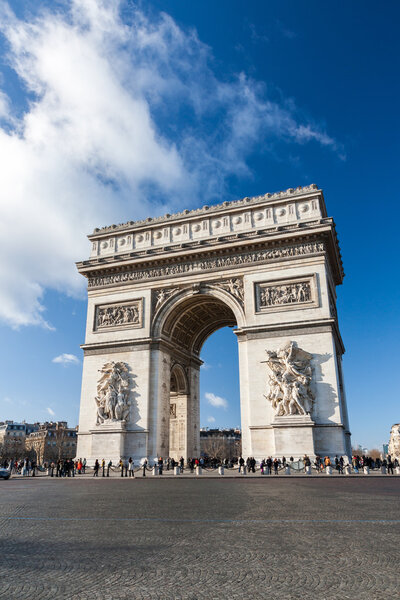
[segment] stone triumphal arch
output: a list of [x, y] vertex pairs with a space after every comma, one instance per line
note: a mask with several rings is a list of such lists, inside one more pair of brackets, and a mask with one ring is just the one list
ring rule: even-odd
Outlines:
[[114, 461], [132, 456], [137, 464], [142, 458], [193, 456], [200, 454], [199, 376], [201, 363], [200, 354], [203, 343], [213, 332], [224, 326], [234, 327], [238, 341], [243, 455], [254, 457], [350, 454], [350, 435], [340, 359], [344, 350], [338, 327], [335, 289], [343, 280], [342, 264], [333, 219], [327, 216], [322, 190], [310, 186], [154, 218], [96, 229], [89, 237], [92, 247], [90, 259], [78, 263], [78, 269], [88, 280], [88, 306], [77, 454], [91, 461], [105, 457]]

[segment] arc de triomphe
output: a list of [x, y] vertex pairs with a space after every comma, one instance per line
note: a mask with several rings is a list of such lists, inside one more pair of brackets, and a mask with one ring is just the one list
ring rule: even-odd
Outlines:
[[114, 461], [131, 456], [137, 464], [143, 458], [193, 456], [200, 455], [199, 383], [202, 345], [209, 335], [222, 326], [233, 326], [238, 339], [242, 438], [242, 454], [260, 459], [267, 456], [350, 455], [350, 436], [341, 364], [344, 350], [338, 327], [335, 287], [343, 282], [343, 270], [333, 219], [327, 216], [322, 190], [311, 186], [230, 202], [171, 215], [97, 229], [89, 236], [92, 246], [90, 259], [78, 263], [79, 272], [88, 278], [88, 305], [77, 455], [88, 459], [89, 464], [103, 457]]

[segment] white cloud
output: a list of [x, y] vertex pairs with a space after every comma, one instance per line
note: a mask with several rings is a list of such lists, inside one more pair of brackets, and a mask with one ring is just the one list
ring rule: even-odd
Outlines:
[[12, 404], [13, 403], [11, 398], [6, 396], [6, 397], [3, 398], [3, 402], [10, 404]]
[[216, 420], [213, 416], [209, 416], [207, 419], [208, 422], [210, 423], [214, 423]]
[[54, 417], [55, 416], [55, 412], [49, 407], [47, 407], [46, 410], [50, 416]]
[[216, 395], [212, 393], [205, 393], [205, 397], [209, 404], [217, 408], [223, 408], [226, 410], [228, 407], [228, 403], [226, 399]]
[[72, 354], [64, 353], [52, 359], [52, 363], [57, 363], [65, 365], [70, 364], [80, 364], [80, 362], [77, 356], [76, 356]]
[[77, 297], [84, 294], [84, 279], [77, 274], [74, 263], [88, 255], [86, 235], [96, 226], [181, 208], [191, 197], [196, 204], [223, 195], [227, 177], [249, 175], [247, 156], [257, 147], [269, 147], [274, 137], [300, 143], [313, 140], [334, 149], [334, 141], [314, 126], [298, 123], [294, 108], [268, 100], [264, 86], [251, 80], [244, 73], [223, 81], [217, 79], [211, 67], [211, 53], [193, 31], [184, 31], [167, 15], [149, 18], [131, 5], [124, 4], [125, 22], [119, 16], [120, 3], [101, 0], [72, 0], [57, 4], [53, 12], [42, 8], [38, 16], [24, 21], [17, 18], [7, 4], [0, 6], [0, 30], [9, 44], [8, 59], [26, 95], [26, 108], [17, 113], [4, 88], [0, 90], [0, 162], [2, 169], [0, 196], [0, 256], [8, 258], [0, 263], [0, 320], [14, 327], [36, 323], [51, 328], [45, 317], [45, 290], [51, 288]]

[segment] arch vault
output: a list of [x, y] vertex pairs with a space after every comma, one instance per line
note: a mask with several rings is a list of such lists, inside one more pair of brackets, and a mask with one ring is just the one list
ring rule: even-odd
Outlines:
[[77, 453], [92, 462], [101, 457], [117, 460], [131, 456], [137, 461], [158, 456], [199, 456], [199, 387], [200, 351], [205, 340], [216, 330], [225, 326], [234, 327], [239, 343], [239, 366], [243, 454], [257, 457], [350, 453], [350, 436], [340, 358], [344, 351], [338, 328], [335, 287], [342, 282], [343, 270], [333, 220], [327, 216], [322, 191], [313, 185], [286, 191], [138, 222], [131, 222], [96, 230], [90, 237], [92, 250], [90, 259], [77, 264], [79, 271], [88, 278], [88, 311]]

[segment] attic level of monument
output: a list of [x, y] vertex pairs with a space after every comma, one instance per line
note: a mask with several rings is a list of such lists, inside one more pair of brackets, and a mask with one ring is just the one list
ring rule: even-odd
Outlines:
[[91, 251], [89, 259], [77, 264], [79, 272], [88, 279], [88, 305], [78, 443], [78, 456], [87, 456], [89, 463], [106, 454], [113, 461], [132, 456], [136, 463], [145, 458], [198, 456], [200, 452], [200, 379], [201, 349], [206, 339], [221, 326], [234, 327], [238, 343], [243, 455], [254, 457], [350, 454], [350, 435], [341, 363], [344, 348], [340, 337], [336, 306], [336, 286], [342, 283], [344, 273], [333, 219], [328, 217], [322, 191], [314, 185], [256, 197], [101, 229], [90, 235]]
[[[139, 222], [129, 227], [128, 225], [105, 228], [90, 236], [92, 247], [90, 259], [77, 264], [79, 271], [89, 278], [89, 287], [93, 287], [165, 277], [177, 272], [180, 276], [197, 271], [214, 269], [213, 262], [201, 260], [206, 256], [220, 257], [222, 269], [231, 266], [277, 260], [282, 257], [293, 257], [310, 253], [309, 244], [319, 240], [321, 251], [326, 253], [335, 285], [340, 284], [344, 275], [339, 247], [333, 220], [327, 215], [322, 191], [315, 186], [277, 194], [272, 197], [264, 196], [221, 204], [217, 206]], [[256, 252], [262, 247], [264, 254], [254, 258], [252, 252]], [[114, 278], [109, 274], [117, 272], [121, 274]], [[237, 255], [236, 260], [228, 258], [233, 254]], [[130, 270], [135, 272], [122, 274]], [[107, 279], [101, 277], [108, 274]], [[223, 260], [225, 254], [228, 260]]]
[[145, 219], [136, 221], [129, 221], [125, 223], [95, 228], [93, 234], [88, 236], [91, 239], [99, 234], [106, 234], [112, 232], [130, 230], [144, 227], [148, 225], [172, 222], [182, 219], [195, 219], [202, 215], [215, 214], [221, 212], [226, 212], [227, 209], [236, 209], [240, 210], [244, 207], [255, 206], [267, 202], [270, 204], [278, 204], [290, 198], [296, 198], [296, 200], [300, 200], [302, 196], [312, 196], [314, 192], [322, 193], [316, 184], [311, 184], [308, 186], [300, 186], [282, 191], [251, 197], [246, 197], [242, 199], [231, 201], [226, 201], [222, 203], [213, 205], [204, 205], [203, 207], [191, 210], [187, 209], [179, 213], [169, 214], [157, 217], [149, 217]]

